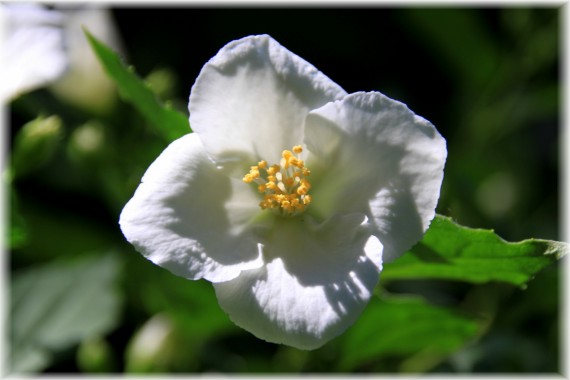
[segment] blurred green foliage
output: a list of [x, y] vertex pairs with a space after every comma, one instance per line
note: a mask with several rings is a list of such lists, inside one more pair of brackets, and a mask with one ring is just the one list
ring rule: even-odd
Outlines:
[[[119, 213], [136, 188], [146, 168], [182, 129], [189, 90], [202, 65], [230, 40], [256, 33], [267, 33], [310, 62], [350, 92], [361, 90], [378, 90], [409, 105], [412, 110], [432, 121], [447, 139], [449, 153], [439, 211], [465, 225], [493, 229], [509, 241], [533, 238], [559, 240], [558, 146], [559, 112], [559, 10], [554, 8], [454, 9], [435, 8], [315, 9], [192, 8], [140, 9], [130, 7], [113, 11], [126, 48], [128, 60], [144, 78], [143, 82], [102, 44], [90, 40], [109, 67], [123, 100], [104, 112], [89, 112], [62, 101], [44, 88], [17, 98], [9, 106], [11, 164], [4, 176], [10, 202], [9, 224], [11, 313], [9, 320], [12, 370], [55, 372], [253, 372], [260, 373], [335, 372], [559, 372], [559, 266], [546, 267], [524, 290], [515, 285], [487, 281], [508, 279], [495, 273], [481, 284], [468, 283], [438, 270], [438, 280], [422, 280], [417, 271], [406, 281], [404, 275], [421, 256], [410, 253], [387, 267], [376, 296], [356, 324], [344, 334], [318, 350], [308, 352], [266, 343], [233, 325], [218, 306], [212, 286], [204, 281], [185, 281], [148, 262], [124, 241], [117, 224]], [[520, 286], [547, 262], [531, 268], [525, 277], [511, 281]], [[468, 230], [467, 234], [486, 233]]]
[[116, 325], [120, 301], [119, 294], [113, 289], [119, 269], [116, 257], [107, 254], [90, 257], [84, 257], [71, 263], [62, 264], [58, 262], [32, 268], [19, 272], [12, 282], [11, 313], [11, 372], [34, 372], [46, 368], [53, 360], [54, 355], [94, 335], [107, 333]]

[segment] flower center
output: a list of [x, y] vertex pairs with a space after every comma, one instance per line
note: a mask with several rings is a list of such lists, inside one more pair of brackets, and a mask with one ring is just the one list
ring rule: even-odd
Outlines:
[[308, 207], [312, 200], [311, 196], [307, 194], [312, 186], [306, 178], [310, 173], [309, 169], [305, 167], [304, 163], [299, 156], [302, 151], [302, 147], [298, 145], [292, 148], [292, 151], [284, 150], [279, 165], [276, 164], [269, 166], [267, 162], [263, 160], [259, 162], [256, 166], [251, 166], [249, 173], [242, 178], [245, 183], [250, 183], [255, 182], [258, 186], [258, 191], [264, 196], [259, 205], [262, 209], [269, 209], [273, 210], [281, 215], [289, 216], [293, 216], [303, 212]]

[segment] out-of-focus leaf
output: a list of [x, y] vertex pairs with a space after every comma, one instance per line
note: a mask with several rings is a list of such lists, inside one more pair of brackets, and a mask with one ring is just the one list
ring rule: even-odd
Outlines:
[[89, 252], [104, 251], [119, 241], [116, 233], [110, 228], [105, 228], [104, 224], [79, 206], [72, 210], [70, 206], [61, 203], [53, 204], [49, 202], [39, 202], [34, 198], [22, 196], [19, 200], [18, 207], [19, 212], [25, 223], [27, 237], [26, 244], [20, 248], [12, 260], [20, 265], [30, 265], [30, 263], [41, 261], [45, 262], [52, 259], [66, 257], [75, 257], [78, 252]]
[[156, 129], [167, 141], [172, 141], [186, 134], [191, 132], [187, 117], [181, 113], [161, 103], [149, 87], [131, 70], [124, 65], [118, 55], [103, 43], [86, 31], [85, 33], [95, 53], [108, 74], [116, 83], [120, 94], [123, 99], [133, 104], [136, 108]]
[[341, 369], [352, 369], [356, 367], [384, 357], [403, 356], [407, 357], [414, 354], [427, 352], [434, 356], [440, 356], [452, 353], [464, 344], [478, 332], [478, 324], [475, 320], [459, 315], [448, 309], [431, 305], [420, 298], [414, 297], [408, 297], [382, 296], [382, 298], [373, 298], [355, 325], [348, 330], [344, 337]]
[[385, 264], [381, 277], [384, 281], [408, 279], [435, 279], [454, 280], [475, 283], [485, 283], [491, 281], [501, 281], [520, 286], [531, 280], [534, 275], [546, 266], [566, 255], [570, 249], [568, 243], [535, 239], [530, 239], [515, 243], [506, 242], [491, 230], [473, 229], [461, 226], [453, 222], [450, 218], [438, 215], [433, 221], [423, 240], [398, 260]]
[[118, 320], [120, 299], [114, 285], [118, 272], [118, 260], [111, 255], [89, 257], [69, 263], [52, 263], [44, 266], [31, 268], [15, 274], [12, 281], [11, 302], [11, 361], [10, 372], [15, 373], [27, 373], [42, 370], [50, 364], [57, 353], [78, 343], [83, 339], [98, 334], [105, 334], [115, 326]]
[[145, 259], [137, 257], [136, 261], [131, 264], [137, 268], [129, 277], [129, 282], [127, 286], [135, 287], [130, 299], [135, 299], [149, 314], [165, 313], [183, 334], [197, 342], [230, 331], [235, 331], [236, 328], [219, 306], [213, 288], [210, 283], [203, 280], [199, 281], [192, 281], [176, 276], [165, 270], [150, 263]]

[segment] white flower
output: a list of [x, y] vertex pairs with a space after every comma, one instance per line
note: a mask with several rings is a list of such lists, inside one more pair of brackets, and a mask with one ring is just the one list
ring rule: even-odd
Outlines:
[[220, 305], [235, 323], [262, 339], [305, 349], [314, 349], [341, 333], [354, 322], [367, 303], [377, 282], [384, 261], [398, 257], [422, 237], [435, 213], [446, 155], [446, 142], [428, 121], [412, 113], [405, 105], [376, 92], [349, 94], [307, 62], [290, 52], [267, 35], [247, 37], [230, 43], [204, 66], [192, 89], [189, 102], [190, 122], [194, 132], [172, 143], [149, 168], [135, 194], [122, 211], [120, 222], [125, 237], [148, 259], [178, 275], [191, 279], [203, 278], [213, 283]]
[[30, 91], [51, 82], [63, 74], [67, 66], [67, 61], [64, 48], [64, 38], [62, 29], [63, 17], [59, 12], [47, 10], [39, 5], [31, 3], [23, 3], [21, 4], [0, 4], [0, 15], [5, 26], [1, 49], [0, 88], [0, 102], [4, 103], [20, 95], [26, 91]]
[[32, 3], [0, 4], [0, 14], [6, 23], [5, 35], [2, 39], [0, 78], [0, 102], [7, 102], [27, 92], [46, 86], [57, 96], [68, 102], [90, 111], [101, 112], [109, 110], [116, 98], [115, 84], [104, 72], [84, 35], [83, 28], [88, 30], [99, 39], [116, 50], [121, 50], [118, 33], [113, 23], [109, 10], [92, 6], [83, 7], [58, 5], [56, 10], [50, 10], [40, 5]]
[[70, 103], [89, 111], [104, 112], [110, 110], [117, 98], [116, 88], [114, 83], [105, 72], [90, 46], [82, 28], [84, 28], [114, 50], [119, 52], [123, 50], [120, 41], [119, 34], [114, 24], [110, 10], [91, 4], [70, 6], [63, 3], [57, 5], [64, 17], [63, 29], [66, 37], [67, 58], [69, 62], [69, 68], [62, 77], [50, 86], [50, 90], [57, 96]]

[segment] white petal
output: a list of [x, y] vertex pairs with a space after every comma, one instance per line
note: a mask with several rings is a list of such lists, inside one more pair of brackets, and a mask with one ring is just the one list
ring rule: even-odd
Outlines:
[[354, 322], [367, 303], [378, 280], [381, 264], [382, 247], [376, 237], [370, 236], [366, 224], [361, 225], [364, 215], [353, 214], [333, 218], [323, 225], [313, 225], [308, 217], [304, 223], [299, 220], [278, 220], [271, 235], [264, 242], [263, 253], [267, 264], [259, 269], [245, 271], [236, 279], [214, 285], [220, 305], [235, 323], [260, 338], [271, 342], [285, 344], [302, 349], [315, 349], [341, 333]]
[[231, 42], [223, 48], [204, 66], [191, 91], [189, 106], [191, 127], [201, 138], [207, 151], [220, 166], [228, 166], [232, 163], [244, 161], [255, 162], [263, 158], [269, 162], [278, 162], [282, 151], [300, 143], [303, 138], [304, 120], [309, 110], [319, 107], [346, 94], [342, 89], [310, 64], [288, 50], [267, 35], [248, 37]]
[[310, 113], [307, 120], [305, 143], [312, 154], [315, 167], [325, 167], [320, 177], [313, 180], [311, 212], [325, 218], [335, 213], [360, 212], [367, 214], [376, 229], [375, 233], [384, 246], [383, 259], [386, 263], [402, 254], [420, 239], [434, 217], [443, 177], [443, 170], [447, 153], [445, 141], [432, 124], [412, 112], [403, 104], [376, 92], [351, 94], [339, 101], [332, 102]]
[[[259, 267], [262, 263], [258, 245], [243, 224], [259, 211], [253, 193], [236, 180], [221, 174], [207, 157], [197, 135], [189, 134], [173, 142], [148, 169], [133, 197], [124, 208], [120, 217], [121, 228], [128, 241], [150, 260], [180, 276], [192, 279], [204, 278], [210, 281], [225, 281], [235, 278], [243, 270]], [[233, 203], [243, 203], [242, 209], [235, 211], [227, 206]]]
[[63, 19], [59, 13], [45, 9], [38, 5], [31, 4], [0, 4], [0, 15], [7, 26], [5, 30], [6, 35], [2, 42], [0, 58], [0, 102], [5, 102], [27, 91], [31, 91], [52, 81], [62, 75], [67, 66], [67, 60], [64, 48], [64, 39], [62, 27]]

